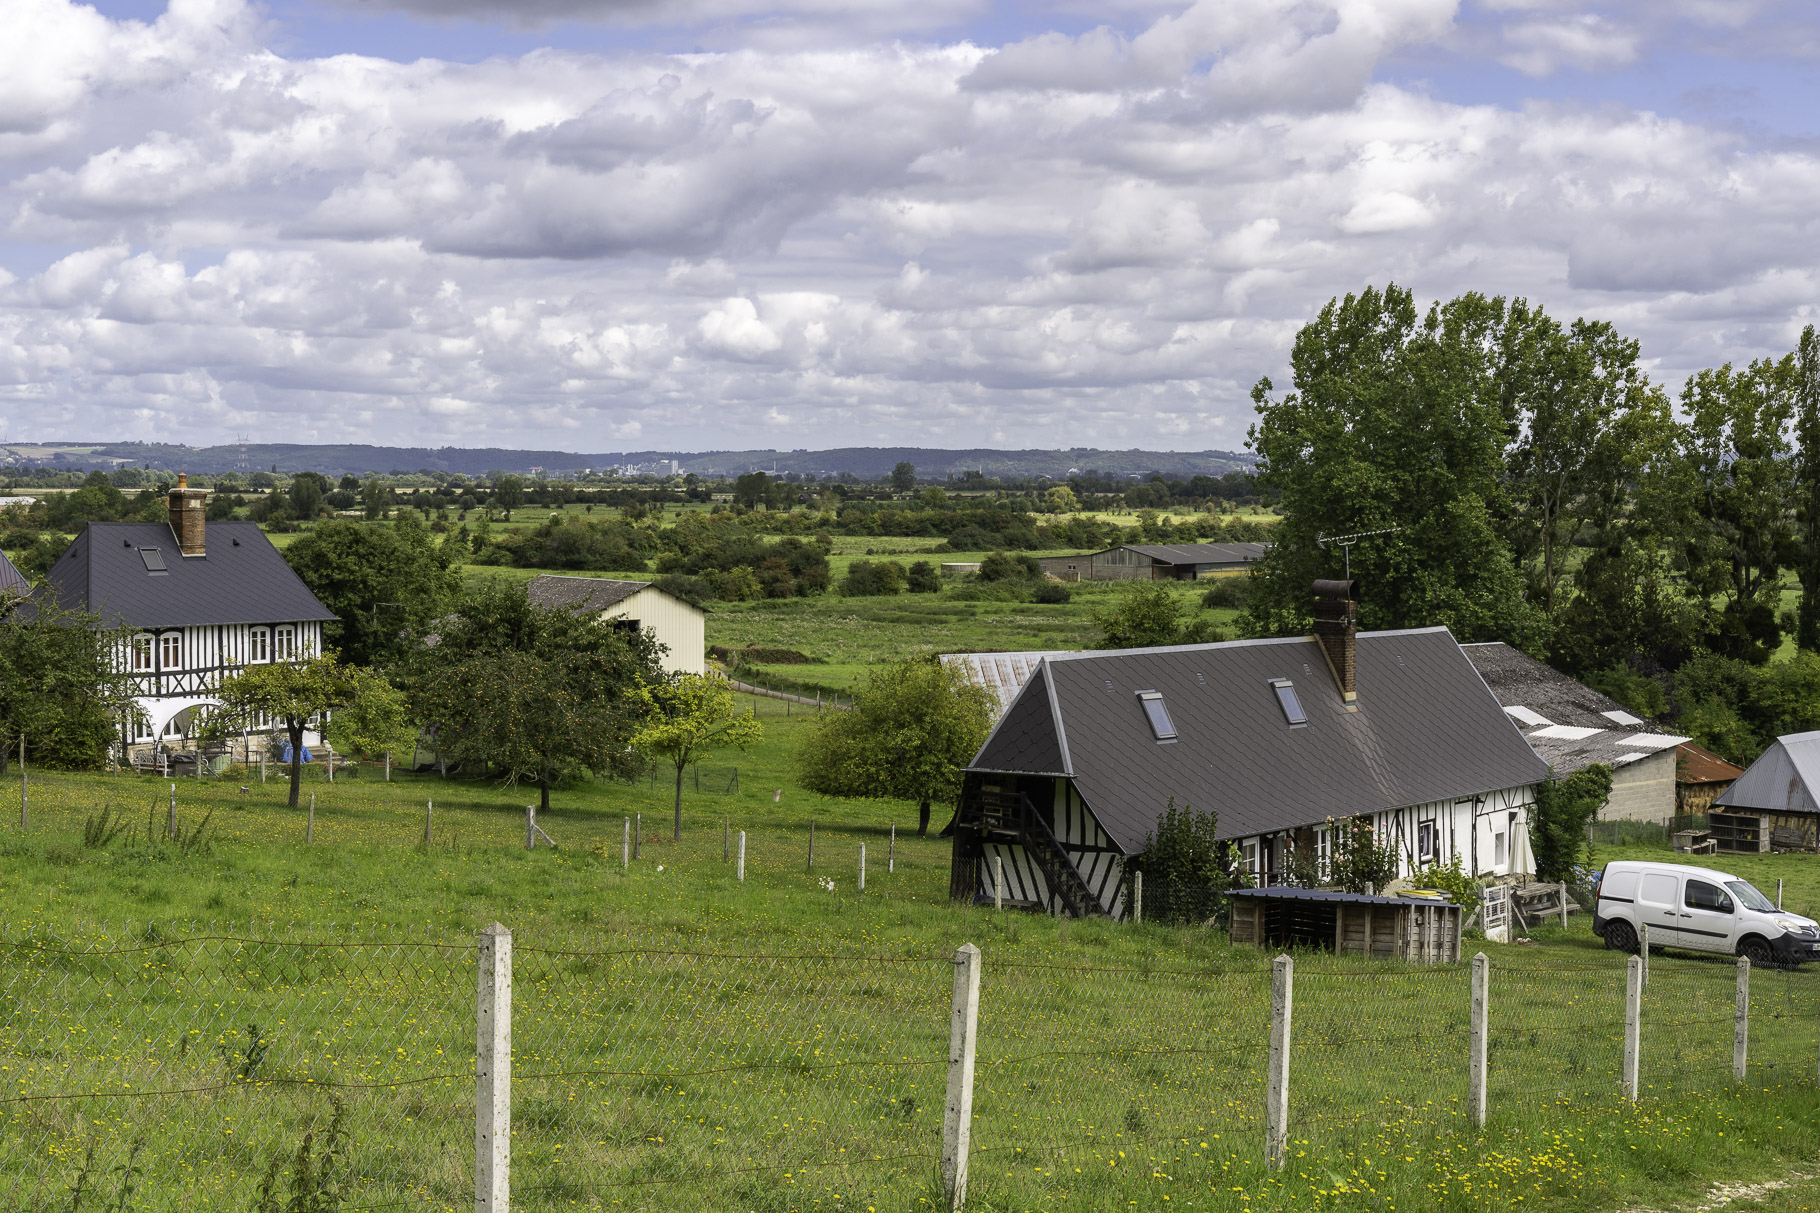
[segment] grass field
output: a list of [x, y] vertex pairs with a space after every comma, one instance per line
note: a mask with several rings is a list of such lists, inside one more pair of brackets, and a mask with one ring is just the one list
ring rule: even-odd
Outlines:
[[[130, 1209], [247, 1208], [259, 1174], [329, 1118], [328, 1089], [347, 1100], [360, 1207], [460, 1208], [471, 1180], [473, 931], [497, 919], [515, 933], [517, 1208], [931, 1209], [953, 953], [965, 941], [985, 956], [971, 1207], [979, 1210], [1609, 1208], [1677, 1205], [1711, 1181], [1783, 1177], [1820, 1149], [1813, 1066], [1820, 1025], [1815, 973], [1758, 975], [1750, 1082], [1730, 1084], [1731, 964], [1691, 957], [1658, 957], [1645, 1014], [1645, 1099], [1633, 1109], [1615, 1099], [1623, 959], [1599, 949], [1584, 920], [1536, 929], [1534, 945], [1484, 946], [1494, 959], [1493, 1122], [1479, 1135], [1463, 1119], [1466, 972], [1298, 957], [1292, 1164], [1273, 1175], [1259, 1161], [1269, 956], [1198, 929], [1055, 920], [947, 904], [947, 845], [911, 836], [912, 806], [810, 797], [790, 777], [790, 748], [812, 721], [774, 701], [752, 700], [769, 733], [749, 754], [712, 761], [699, 794], [690, 780], [682, 843], [670, 842], [668, 784], [562, 788], [541, 822], [561, 848], [523, 849], [525, 789], [415, 775], [312, 780], [316, 837], [256, 771], [177, 787], [185, 829], [209, 813], [214, 846], [185, 855], [153, 839], [168, 812], [169, 784], [136, 776], [33, 775], [29, 827], [0, 844], [0, 895], [12, 909], [0, 989], [0, 1064], [18, 1096], [0, 1105], [1, 1205], [62, 1210], [91, 1143], [95, 1181], [111, 1194], [130, 1155], [145, 1174]], [[1802, 856], [1751, 856], [1728, 864], [1798, 909], [1820, 903], [1820, 880]], [[135, 829], [102, 847], [84, 847], [82, 824], [108, 802], [121, 806]], [[722, 859], [723, 822], [747, 832], [747, 880]], [[643, 813], [640, 859], [621, 870], [622, 821]], [[268, 1049], [253, 1076], [239, 1081], [258, 1023]], [[435, 800], [432, 844], [421, 845], [426, 799]], [[868, 847], [868, 887], [856, 889], [859, 844]], [[91, 1093], [86, 1099], [19, 1100], [49, 1091]]]

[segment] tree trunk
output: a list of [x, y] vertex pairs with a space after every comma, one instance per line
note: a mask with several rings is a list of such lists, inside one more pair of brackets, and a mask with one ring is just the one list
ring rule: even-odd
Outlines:
[[918, 837], [927, 837], [931, 814], [931, 799], [925, 798], [919, 802], [919, 816]]
[[303, 740], [303, 721], [293, 722], [287, 721], [287, 730], [292, 750], [290, 774], [289, 807], [294, 809], [299, 807]]
[[547, 813], [550, 806], [549, 792], [550, 788], [550, 781], [548, 777], [539, 779], [540, 793], [540, 812]]
[[679, 763], [676, 768], [676, 776], [674, 806], [673, 835], [673, 841], [680, 842], [681, 812], [681, 802], [683, 789], [684, 765]]

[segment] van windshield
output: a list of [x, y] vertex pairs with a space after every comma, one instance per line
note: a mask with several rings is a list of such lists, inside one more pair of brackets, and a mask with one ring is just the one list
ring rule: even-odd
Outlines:
[[1726, 882], [1726, 888], [1731, 891], [1746, 908], [1761, 912], [1775, 912], [1776, 906], [1750, 883], [1742, 879]]

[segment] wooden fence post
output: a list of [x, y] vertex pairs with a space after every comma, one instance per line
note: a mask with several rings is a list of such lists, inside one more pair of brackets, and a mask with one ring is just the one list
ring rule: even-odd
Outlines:
[[994, 904], [996, 910], [1003, 911], [1003, 860], [1002, 855], [994, 855]]
[[[313, 845], [313, 828], [315, 801], [315, 794], [312, 790], [310, 794], [308, 813], [306, 824], [306, 845]], [[174, 797], [173, 791], [173, 837], [175, 836]]]
[[526, 805], [525, 845], [527, 850], [535, 850], [535, 805]]
[[426, 800], [426, 814], [424, 830], [424, 846], [431, 846], [432, 834], [433, 800]]
[[1141, 923], [1142, 919], [1143, 897], [1143, 877], [1142, 870], [1133, 872], [1133, 889], [1132, 908], [1130, 918], [1133, 923]]
[[888, 853], [888, 874], [894, 874], [895, 852], [895, 823], [890, 827], [890, 839]]
[[1482, 951], [1472, 958], [1470, 1003], [1471, 1015], [1471, 1032], [1469, 1056], [1469, 1111], [1474, 1127], [1482, 1130], [1485, 1124], [1487, 1109], [1487, 1082], [1489, 995], [1489, 958]]
[[1638, 925], [1637, 929], [1639, 938], [1639, 956], [1641, 960], [1642, 978], [1643, 985], [1647, 987], [1649, 976], [1649, 930], [1648, 923]]
[[1565, 930], [1568, 926], [1568, 884], [1564, 881], [1559, 883], [1559, 906], [1561, 927]]
[[1621, 1083], [1623, 1096], [1633, 1104], [1638, 1100], [1640, 1055], [1640, 1027], [1644, 966], [1641, 957], [1630, 957], [1627, 967], [1627, 988], [1626, 992], [1624, 1053]]
[[263, 786], [267, 781], [267, 761], [268, 755], [262, 751], [261, 758], [261, 782]]
[[1273, 1170], [1281, 1170], [1285, 1160], [1288, 1126], [1289, 1074], [1293, 1009], [1293, 958], [1285, 954], [1274, 959], [1272, 970], [1272, 1002], [1266, 1098], [1267, 1165]]
[[965, 1202], [970, 1141], [980, 979], [980, 951], [971, 943], [962, 945], [956, 952], [941, 1163], [941, 1179], [951, 1213], [959, 1213]]
[[19, 763], [21, 774], [21, 806], [20, 821], [22, 832], [28, 828], [29, 780], [26, 764], [26, 735], [22, 732], [19, 739]]
[[631, 850], [631, 817], [624, 817], [622, 821], [622, 872], [628, 870]]
[[633, 819], [632, 854], [632, 858], [640, 858], [642, 839], [642, 813], [636, 813]]
[[737, 864], [737, 880], [743, 882], [745, 876], [746, 842], [746, 831], [740, 831], [738, 837]]
[[[169, 789], [169, 796], [167, 814], [167, 825], [166, 840], [175, 840], [177, 829], [176, 804], [176, 784], [171, 781]], [[311, 799], [312, 817], [313, 815], [313, 793]]]
[[510, 1197], [511, 1028], [512, 940], [510, 932], [497, 922], [481, 931], [478, 969], [475, 1155], [475, 1213], [508, 1213]]
[[1751, 962], [1747, 956], [1740, 956], [1737, 961], [1737, 970], [1734, 1017], [1733, 1074], [1735, 1082], [1744, 1082], [1747, 1076], [1749, 1031]]
[[731, 844], [730, 817], [723, 817], [723, 864], [731, 859], [730, 850]]
[[391, 769], [390, 754], [388, 749], [384, 756], [384, 761], [385, 765], [384, 772], [384, 776], [385, 782], [390, 782], [390, 773]]
[[866, 867], [866, 856], [865, 843], [860, 843], [859, 848], [859, 859], [857, 891], [863, 893], [865, 889]]
[[327, 782], [331, 784], [334, 782], [334, 754], [332, 746], [325, 742]]
[[816, 825], [815, 820], [811, 818], [808, 844], [807, 871], [813, 872], [814, 860]]

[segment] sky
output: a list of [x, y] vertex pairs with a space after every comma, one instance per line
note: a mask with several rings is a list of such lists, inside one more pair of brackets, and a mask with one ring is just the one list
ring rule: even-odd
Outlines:
[[1260, 377], [1286, 388], [1293, 334], [1332, 297], [1395, 281], [1427, 303], [1471, 290], [1526, 298], [1562, 319], [1599, 317], [1638, 341], [1652, 377], [1674, 391], [1692, 370], [1786, 353], [1820, 308], [1820, 13], [1809, 0], [1098, 0], [268, 0], [0, 0], [0, 439], [217, 443], [234, 439], [611, 450], [876, 445], [1242, 449]]

